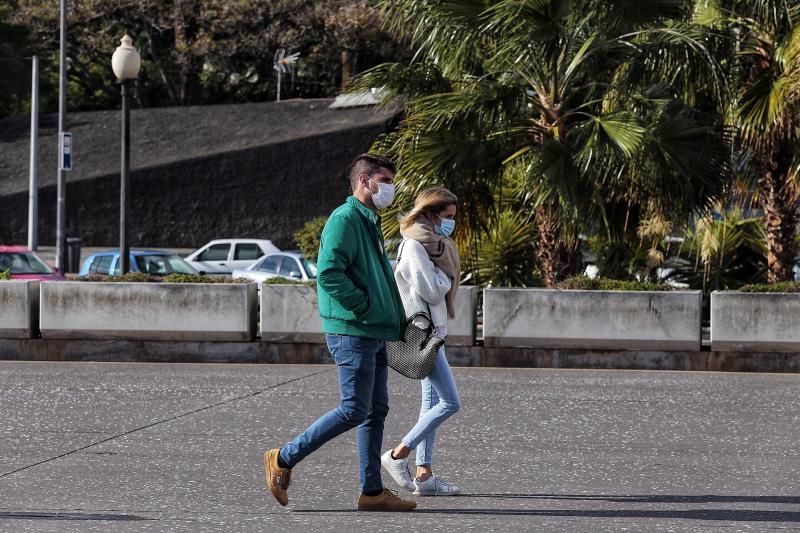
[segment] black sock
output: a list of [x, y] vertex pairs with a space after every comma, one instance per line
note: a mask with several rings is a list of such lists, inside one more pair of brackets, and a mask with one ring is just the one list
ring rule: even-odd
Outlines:
[[284, 461], [279, 451], [277, 458], [277, 462], [279, 467], [283, 469], [290, 469], [289, 465]]
[[397, 459], [394, 454], [392, 450], [390, 453], [390, 456], [392, 460], [397, 460]]
[[366, 496], [370, 496], [372, 497], [377, 496], [383, 493], [383, 489], [376, 489], [378, 490], [369, 491], [365, 491], [361, 492]]

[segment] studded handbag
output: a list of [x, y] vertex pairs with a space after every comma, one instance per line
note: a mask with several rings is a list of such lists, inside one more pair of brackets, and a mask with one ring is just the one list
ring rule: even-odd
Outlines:
[[[433, 334], [434, 328], [430, 315], [424, 312], [418, 312], [407, 319], [401, 340], [387, 342], [387, 358], [389, 366], [402, 375], [412, 379], [423, 379], [429, 375], [433, 369], [437, 358], [439, 349], [445, 341]], [[423, 329], [412, 322], [419, 317], [427, 319], [428, 327]]]

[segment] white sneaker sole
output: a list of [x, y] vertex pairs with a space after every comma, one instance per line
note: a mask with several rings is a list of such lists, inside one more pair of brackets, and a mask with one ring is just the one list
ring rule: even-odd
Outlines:
[[437, 496], [457, 496], [461, 494], [461, 490], [446, 492], [438, 491], [440, 492], [432, 491], [419, 491], [415, 490], [412, 494], [416, 496], [424, 496], [428, 497]]

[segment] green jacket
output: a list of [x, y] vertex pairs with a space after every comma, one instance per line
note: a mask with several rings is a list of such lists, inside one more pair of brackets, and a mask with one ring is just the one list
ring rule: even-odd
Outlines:
[[405, 320], [405, 312], [388, 258], [384, 249], [384, 241], [380, 226], [380, 217], [364, 206], [354, 197], [350, 195], [345, 203], [332, 213], [322, 232], [317, 263], [317, 282], [318, 300], [323, 333], [359, 336], [389, 341], [399, 340]]

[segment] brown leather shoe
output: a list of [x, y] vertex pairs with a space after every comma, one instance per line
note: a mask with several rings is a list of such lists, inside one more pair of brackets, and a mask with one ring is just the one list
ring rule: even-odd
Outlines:
[[281, 449], [272, 449], [264, 452], [264, 465], [267, 484], [271, 493], [278, 502], [283, 506], [288, 505], [288, 496], [285, 490], [289, 487], [291, 478], [291, 469], [285, 469], [280, 467], [278, 463], [278, 455]]
[[357, 505], [359, 511], [371, 511], [396, 512], [411, 511], [417, 507], [417, 502], [409, 500], [404, 500], [398, 497], [397, 492], [389, 489], [384, 488], [383, 492], [376, 496], [367, 496], [363, 494], [359, 496]]

